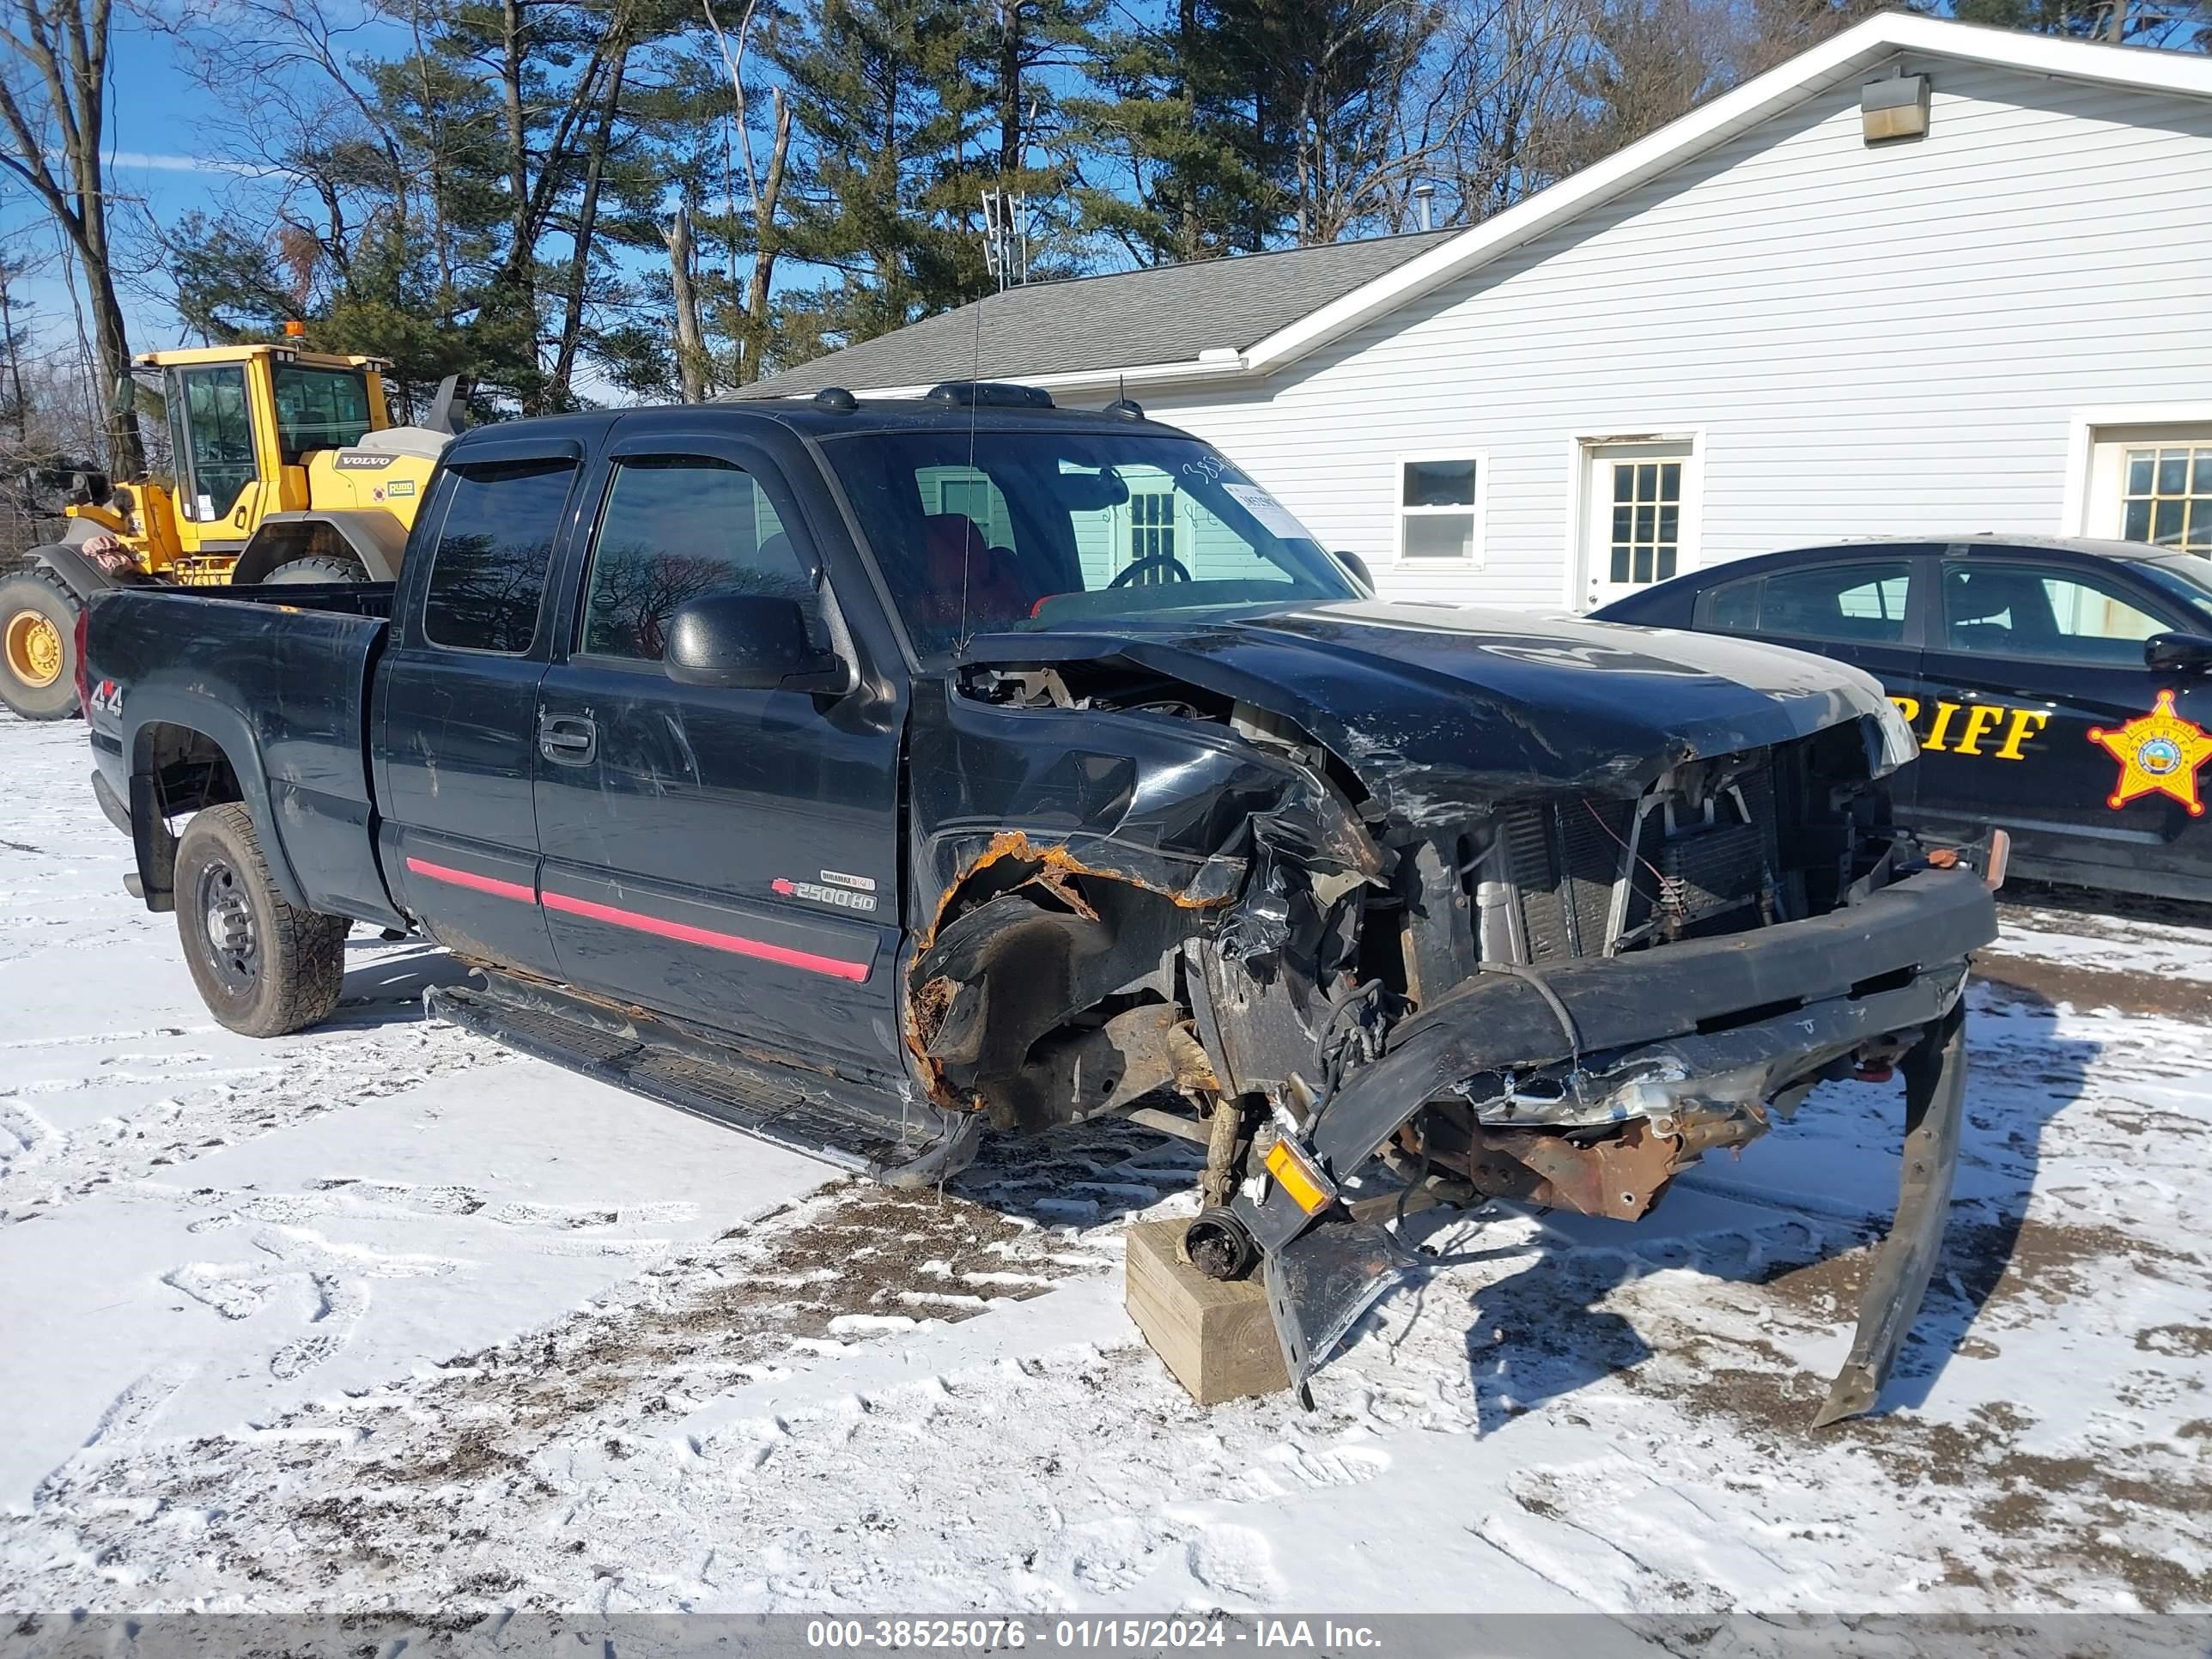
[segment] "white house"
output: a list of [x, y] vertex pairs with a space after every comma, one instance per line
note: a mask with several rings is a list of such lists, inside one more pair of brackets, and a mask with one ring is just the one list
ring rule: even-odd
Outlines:
[[1361, 554], [1391, 596], [1583, 610], [1662, 575], [1754, 552], [1852, 535], [1982, 531], [2130, 537], [2212, 552], [2212, 59], [1886, 15], [1838, 36], [1476, 228], [1024, 288], [812, 362], [744, 393], [915, 392], [941, 379], [1026, 380], [1074, 405], [1124, 396], [1223, 447], [1330, 545]]

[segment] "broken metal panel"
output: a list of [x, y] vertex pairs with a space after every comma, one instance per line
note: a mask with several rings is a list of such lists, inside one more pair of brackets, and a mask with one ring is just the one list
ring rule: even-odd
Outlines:
[[1084, 1115], [1074, 1098], [1054, 1091], [1070, 1080], [1064, 1068], [1033, 1064], [1030, 1051], [1043, 1039], [1113, 995], [1149, 992], [1164, 1001], [1166, 969], [1189, 927], [1173, 901], [1122, 881], [1093, 878], [1081, 911], [1043, 908], [1020, 885], [955, 917], [912, 964], [909, 1037], [936, 1099], [945, 1104], [980, 1104], [1002, 1128], [1032, 1130]]
[[1821, 1427], [1870, 1410], [1907, 1335], [1940, 1254], [1958, 1159], [1967, 1071], [1962, 1005], [1955, 1003], [1927, 1038], [1906, 1054], [1902, 1066], [1906, 1085], [1906, 1117], [1899, 1209], [1868, 1276], [1852, 1347], [1813, 1425]]
[[1650, 633], [1598, 623], [1468, 609], [1439, 610], [1413, 623], [1403, 606], [1336, 605], [1323, 610], [1273, 614], [1229, 628], [1197, 617], [1148, 617], [1144, 632], [1084, 632], [1071, 627], [975, 640], [970, 662], [1104, 669], [1175, 680], [1287, 718], [1340, 758], [1403, 823], [1454, 826], [1504, 801], [1556, 792], [1637, 797], [1669, 768], [1701, 757], [1739, 754], [1799, 739], [1830, 727], [1863, 723], [1869, 769], [1876, 776], [1913, 755], [1909, 732], [1873, 683], [1814, 657], [1723, 636]]

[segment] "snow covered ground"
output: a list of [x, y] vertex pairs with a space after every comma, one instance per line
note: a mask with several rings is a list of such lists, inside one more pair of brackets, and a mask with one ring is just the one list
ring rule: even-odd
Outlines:
[[1480, 1224], [1485, 1245], [1529, 1247], [1401, 1291], [1316, 1380], [1312, 1413], [1281, 1399], [1197, 1409], [1154, 1360], [1121, 1309], [1121, 1241], [1131, 1218], [1190, 1210], [1191, 1158], [1124, 1127], [994, 1151], [945, 1194], [891, 1193], [420, 1021], [419, 992], [450, 968], [434, 953], [356, 935], [341, 1013], [314, 1034], [254, 1043], [212, 1026], [178, 960], [172, 927], [122, 894], [126, 851], [92, 805], [82, 727], [0, 720], [0, 1608], [296, 1612], [996, 1610], [2140, 1610], [2212, 1605], [2212, 933], [2151, 921], [2020, 908], [1973, 995], [1972, 1124], [1945, 1262], [1881, 1417], [1816, 1435], [1804, 1426], [1846, 1344], [1869, 1223], [1893, 1203], [1900, 1103], [1893, 1090], [1838, 1085], [1743, 1158], [1701, 1169], [1641, 1226], [1507, 1214]]

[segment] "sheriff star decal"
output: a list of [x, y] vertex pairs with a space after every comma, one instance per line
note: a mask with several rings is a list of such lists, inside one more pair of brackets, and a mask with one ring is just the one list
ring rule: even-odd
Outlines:
[[2112, 755], [2123, 769], [2107, 805], [2115, 810], [2147, 793], [2163, 793], [2182, 803], [2192, 816], [2202, 816], [2206, 810], [2198, 791], [2198, 770], [2212, 754], [2212, 735], [2176, 714], [2173, 691], [2160, 691], [2154, 710], [2111, 731], [2092, 727], [2087, 737]]

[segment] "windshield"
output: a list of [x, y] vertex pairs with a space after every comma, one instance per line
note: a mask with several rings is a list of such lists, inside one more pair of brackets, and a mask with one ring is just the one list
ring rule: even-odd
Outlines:
[[2141, 562], [2136, 568], [2139, 573], [2189, 609], [2194, 627], [2212, 633], [2212, 560], [2194, 556], [2185, 558]]
[[826, 446], [919, 653], [932, 656], [977, 633], [1200, 607], [1345, 600], [1359, 597], [1348, 578], [1280, 504], [1211, 447], [1188, 438], [1048, 432], [957, 432], [863, 434]]
[[370, 428], [372, 419], [365, 376], [360, 372], [314, 368], [279, 362], [273, 370], [278, 435], [283, 465], [299, 465], [309, 452], [344, 447], [356, 444]]

